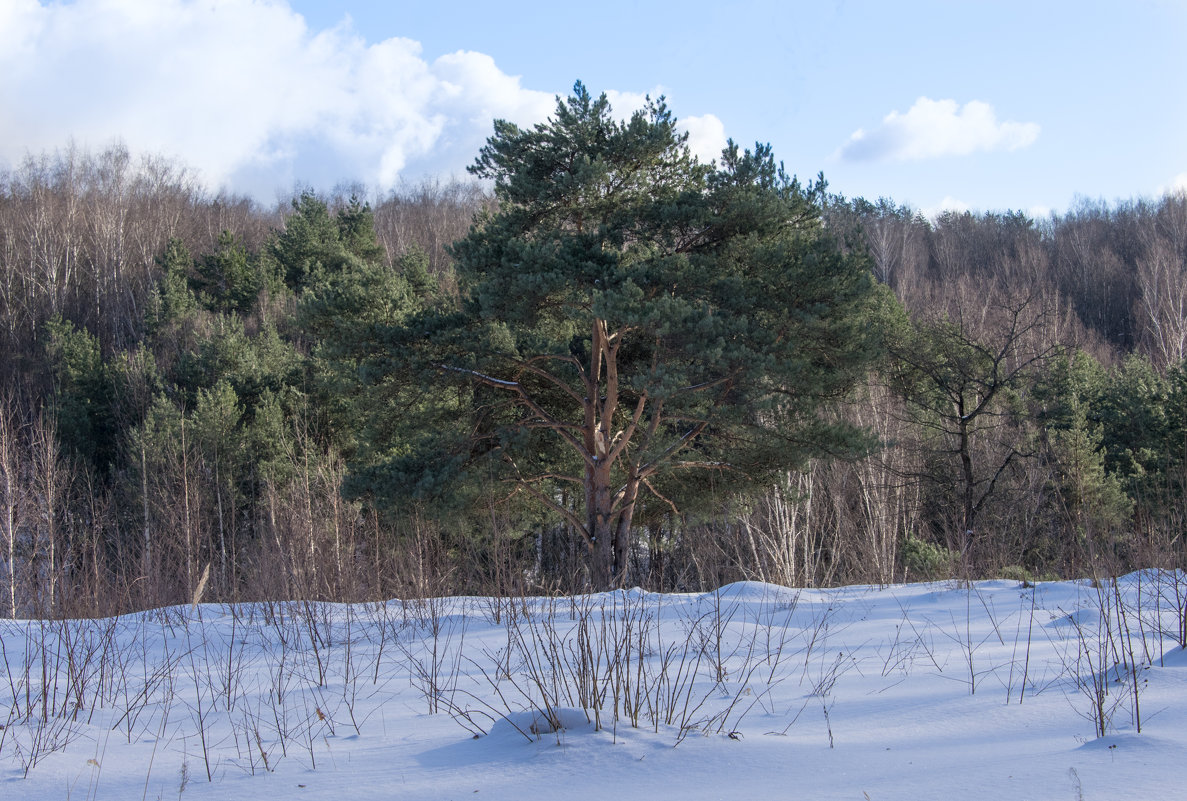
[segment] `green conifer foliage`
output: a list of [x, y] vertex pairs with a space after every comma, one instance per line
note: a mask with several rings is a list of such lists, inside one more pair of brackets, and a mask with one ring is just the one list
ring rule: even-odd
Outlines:
[[454, 492], [462, 473], [504, 483], [510, 492], [559, 514], [588, 546], [592, 585], [605, 588], [626, 582], [634, 514], [643, 494], [666, 500], [665, 488], [699, 474], [727, 486], [753, 485], [818, 453], [847, 453], [863, 439], [850, 428], [824, 422], [817, 410], [847, 391], [868, 365], [877, 347], [871, 319], [877, 293], [863, 260], [846, 254], [818, 223], [823, 181], [806, 188], [785, 174], [765, 145], [744, 151], [731, 144], [717, 166], [697, 163], [662, 98], [619, 122], [605, 96], [594, 98], [579, 82], [548, 122], [526, 129], [500, 120], [471, 171], [494, 183], [498, 206], [453, 246], [463, 294], [454, 310], [431, 306], [382, 332], [383, 350], [369, 361], [373, 381], [393, 382], [405, 394], [382, 413], [403, 422], [399, 448], [374, 447], [371, 464], [356, 470], [350, 486], [360, 494]]
[[198, 261], [194, 283], [200, 300], [207, 309], [217, 312], [246, 314], [252, 309], [259, 293], [266, 285], [265, 279], [255, 260], [231, 232], [225, 231], [220, 235], [216, 251], [204, 256]]

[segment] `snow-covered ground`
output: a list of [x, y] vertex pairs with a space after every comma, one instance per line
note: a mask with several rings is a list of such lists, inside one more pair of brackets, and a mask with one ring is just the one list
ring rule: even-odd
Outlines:
[[1187, 783], [1187, 655], [1178, 645], [1187, 585], [1184, 574], [1147, 571], [1112, 583], [1060, 582], [1029, 587], [1006, 581], [801, 590], [745, 582], [702, 595], [657, 595], [634, 591], [558, 599], [455, 598], [363, 605], [299, 604], [181, 607], [98, 621], [0, 623], [0, 799], [49, 799], [525, 799], [1104, 799], [1177, 797]]

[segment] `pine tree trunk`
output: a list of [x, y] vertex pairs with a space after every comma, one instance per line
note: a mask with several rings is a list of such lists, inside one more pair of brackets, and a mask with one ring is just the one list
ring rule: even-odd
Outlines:
[[614, 551], [614, 528], [611, 514], [613, 498], [610, 483], [610, 465], [600, 462], [595, 466], [586, 470], [587, 528], [591, 538], [591, 554], [590, 577], [594, 591], [604, 591], [612, 588], [615, 576]]

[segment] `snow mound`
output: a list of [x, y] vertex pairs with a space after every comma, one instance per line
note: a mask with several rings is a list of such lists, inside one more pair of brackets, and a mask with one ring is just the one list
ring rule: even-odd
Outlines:
[[537, 738], [561, 732], [593, 731], [593, 726], [581, 710], [573, 708], [557, 708], [547, 714], [543, 711], [536, 709], [526, 710], [508, 715], [498, 721], [492, 726], [488, 737]]

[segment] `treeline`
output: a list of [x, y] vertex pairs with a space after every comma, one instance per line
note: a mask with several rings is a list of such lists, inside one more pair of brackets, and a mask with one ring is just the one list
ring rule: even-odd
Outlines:
[[[376, 369], [359, 351], [380, 349], [383, 325], [430, 306], [455, 304], [459, 288], [448, 248], [493, 201], [477, 184], [427, 182], [366, 201], [358, 189], [322, 196], [304, 192], [274, 210], [229, 194], [212, 195], [177, 163], [112, 149], [96, 154], [73, 150], [32, 158], [0, 180], [0, 612], [13, 615], [98, 614], [190, 600], [201, 585], [205, 599], [312, 598], [355, 600], [434, 593], [546, 591], [585, 587], [583, 543], [548, 509], [479, 482], [457, 488], [451, 504], [386, 503], [383, 486], [362, 486], [352, 466], [400, 444], [374, 427], [388, 415], [394, 432], [406, 409], [376, 409], [376, 394], [360, 391], [360, 372]], [[699, 589], [742, 577], [810, 585], [958, 576], [1035, 578], [1183, 564], [1187, 477], [1187, 197], [1117, 204], [1082, 204], [1066, 214], [1037, 221], [1020, 214], [946, 214], [931, 222], [889, 201], [828, 199], [824, 220], [892, 291], [903, 310], [885, 332], [886, 353], [857, 395], [838, 400], [828, 414], [874, 432], [881, 444], [858, 461], [818, 460], [762, 491], [712, 491], [694, 506], [658, 505], [637, 517], [631, 580], [654, 589]]]

